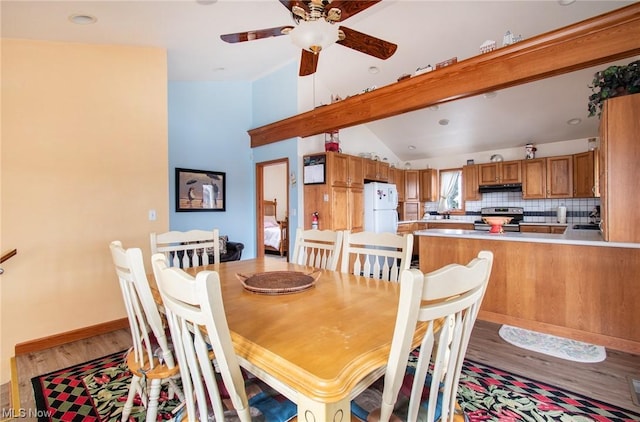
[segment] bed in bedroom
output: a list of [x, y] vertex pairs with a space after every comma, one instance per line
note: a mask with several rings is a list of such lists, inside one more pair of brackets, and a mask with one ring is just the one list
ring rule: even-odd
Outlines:
[[273, 251], [277, 252], [282, 256], [286, 255], [288, 248], [288, 229], [287, 218], [285, 217], [284, 221], [278, 221], [276, 216], [277, 204], [277, 200], [275, 199], [272, 201], [264, 201], [264, 245], [265, 251]]

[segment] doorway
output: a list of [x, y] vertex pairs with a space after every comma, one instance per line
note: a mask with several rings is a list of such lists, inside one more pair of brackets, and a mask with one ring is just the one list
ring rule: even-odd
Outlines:
[[[288, 256], [290, 247], [289, 224], [289, 186], [288, 182], [289, 168], [289, 158], [283, 158], [274, 160], [256, 163], [256, 201], [257, 207], [256, 220], [256, 241], [257, 249], [256, 256], [261, 259], [266, 253], [279, 255], [288, 261]], [[264, 219], [267, 214], [273, 218]], [[268, 236], [264, 237], [266, 232]]]

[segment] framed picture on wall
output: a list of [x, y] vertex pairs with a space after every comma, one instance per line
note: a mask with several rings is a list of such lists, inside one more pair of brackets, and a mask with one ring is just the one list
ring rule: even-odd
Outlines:
[[176, 168], [175, 171], [176, 212], [207, 211], [226, 211], [226, 173], [213, 171]]

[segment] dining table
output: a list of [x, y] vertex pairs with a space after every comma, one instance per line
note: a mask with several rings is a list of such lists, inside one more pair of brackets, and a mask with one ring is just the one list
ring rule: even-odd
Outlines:
[[[400, 284], [329, 270], [324, 270], [267, 258], [255, 258], [184, 269], [192, 275], [204, 270], [211, 270], [219, 273], [225, 312], [235, 350], [242, 366], [298, 405], [298, 420], [311, 421], [351, 421], [350, 401], [384, 373], [393, 336], [400, 291]], [[312, 274], [315, 281], [307, 288], [290, 292], [269, 294], [246, 287], [241, 280], [256, 274], [278, 272]], [[418, 326], [413, 342], [417, 347], [425, 327]]]

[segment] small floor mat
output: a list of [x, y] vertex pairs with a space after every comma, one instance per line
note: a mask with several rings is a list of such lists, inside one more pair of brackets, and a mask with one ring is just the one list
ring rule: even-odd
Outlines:
[[590, 363], [600, 362], [606, 359], [606, 351], [604, 347], [560, 337], [523, 329], [503, 324], [499, 330], [500, 337], [509, 343], [518, 347], [556, 357], [572, 361]]

